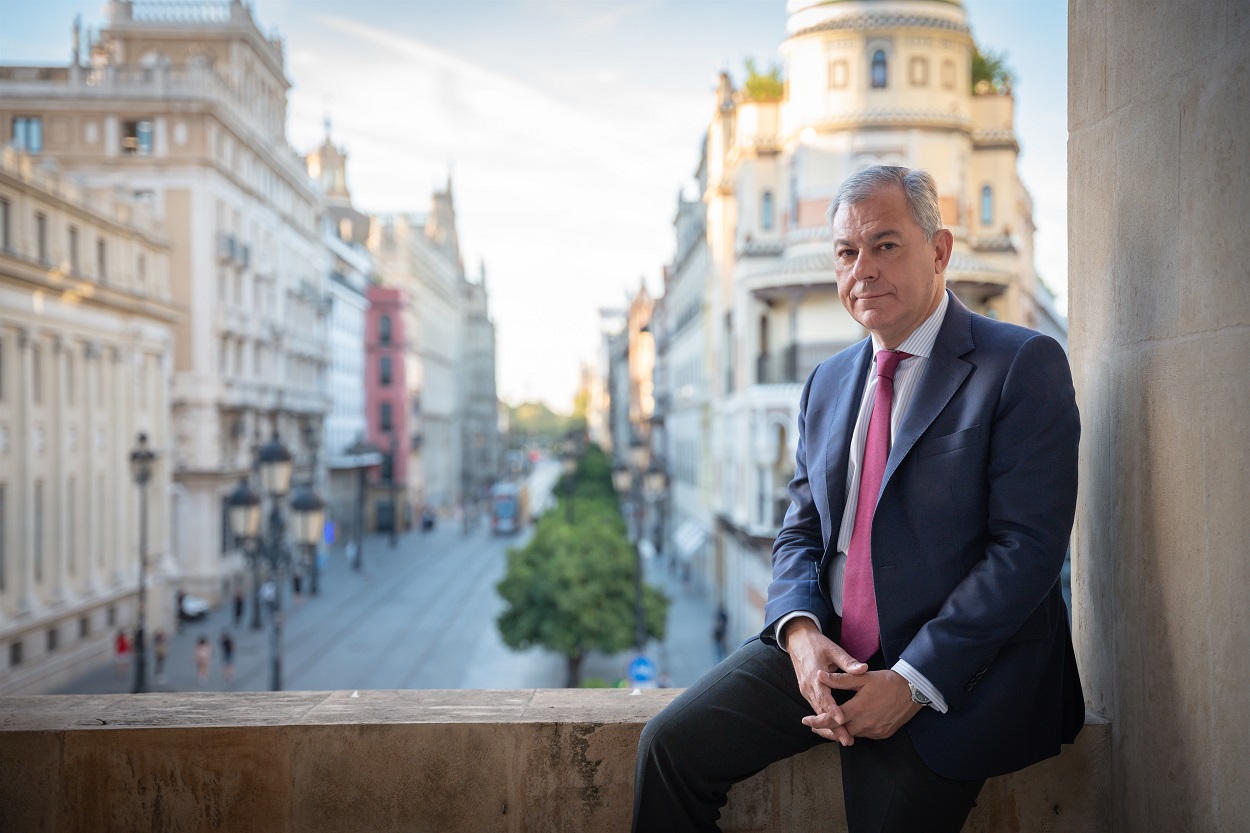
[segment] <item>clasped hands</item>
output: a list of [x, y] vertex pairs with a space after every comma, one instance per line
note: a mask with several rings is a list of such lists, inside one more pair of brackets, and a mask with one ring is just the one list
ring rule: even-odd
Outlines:
[[[795, 670], [801, 692], [814, 711], [813, 715], [803, 718], [803, 723], [819, 736], [849, 746], [859, 737], [882, 739], [890, 737], [923, 707], [912, 701], [907, 681], [894, 670], [869, 671], [866, 664], [857, 660], [823, 634], [813, 621], [804, 617], [798, 617], [785, 624], [785, 644]], [[834, 689], [856, 692], [839, 706], [832, 693]]]

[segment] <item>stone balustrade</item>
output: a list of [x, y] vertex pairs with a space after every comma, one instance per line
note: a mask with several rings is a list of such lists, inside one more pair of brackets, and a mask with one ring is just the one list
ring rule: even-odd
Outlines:
[[[233, 833], [440, 831], [627, 831], [630, 825], [635, 746], [643, 724], [676, 694], [674, 690], [527, 690], [519, 691], [368, 691], [0, 697], [0, 831], [229, 831]], [[1108, 830], [1110, 726], [1092, 719], [1076, 744], [1055, 758], [1019, 774], [990, 780], [966, 829], [972, 833], [1093, 833]], [[773, 766], [733, 790], [721, 824], [726, 831], [844, 831], [837, 749], [830, 744]]]

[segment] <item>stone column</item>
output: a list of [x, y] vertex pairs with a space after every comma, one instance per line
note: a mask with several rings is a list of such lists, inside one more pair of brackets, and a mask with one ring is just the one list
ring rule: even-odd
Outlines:
[[16, 589], [15, 600], [19, 615], [33, 612], [36, 605], [34, 570], [34, 523], [32, 457], [34, 452], [33, 385], [32, 381], [34, 348], [38, 335], [30, 329], [18, 329], [17, 334], [18, 354], [17, 358], [16, 417], [12, 441], [15, 463], [15, 475], [11, 490], [14, 501], [13, 517], [16, 522]]
[[1112, 720], [1113, 831], [1230, 831], [1250, 828], [1250, 538], [1250, 238], [1246, 226], [1250, 211], [1250, 14], [1243, 0], [1180, 4], [1167, 0], [1069, 0], [1069, 219], [1071, 354], [1082, 417], [1081, 486], [1074, 543], [1074, 626], [1089, 707]]
[[68, 501], [66, 488], [67, 472], [67, 459], [66, 354], [66, 343], [62, 334], [55, 334], [50, 341], [49, 372], [45, 387], [49, 417], [49, 435], [47, 445], [48, 462], [44, 512], [53, 523], [47, 524], [48, 533], [45, 548], [48, 570], [47, 583], [49, 600], [54, 603], [64, 602], [70, 589], [67, 585], [68, 573], [67, 524], [74, 521], [65, 515]]
[[99, 363], [100, 350], [96, 343], [88, 342], [83, 345], [82, 380], [80, 390], [82, 395], [81, 410], [83, 416], [81, 425], [80, 452], [82, 462], [82, 505], [79, 512], [84, 519], [82, 541], [82, 562], [85, 567], [85, 587], [88, 595], [99, 591], [102, 541], [101, 530], [102, 519], [99, 510], [97, 455], [95, 433], [96, 427], [91, 415], [97, 412], [99, 400], [97, 390], [101, 383]]

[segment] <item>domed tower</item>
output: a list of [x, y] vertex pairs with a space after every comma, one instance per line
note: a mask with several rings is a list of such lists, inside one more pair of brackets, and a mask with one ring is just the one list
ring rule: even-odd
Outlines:
[[1015, 172], [1019, 148], [1013, 131], [1011, 90], [973, 89], [971, 71], [974, 44], [961, 0], [788, 0], [787, 38], [782, 46], [788, 90], [781, 109], [779, 137], [788, 174], [787, 226], [792, 233], [824, 225], [824, 211], [839, 183], [851, 173], [877, 163], [928, 169], [936, 179], [943, 220], [956, 237], [956, 250], [948, 274], [948, 285], [973, 309], [1030, 324], [1026, 299], [1033, 291], [1031, 203]]

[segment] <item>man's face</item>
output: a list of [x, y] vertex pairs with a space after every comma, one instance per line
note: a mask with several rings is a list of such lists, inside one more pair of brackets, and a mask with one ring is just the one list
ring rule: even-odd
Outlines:
[[879, 190], [867, 200], [854, 205], [843, 203], [839, 207], [832, 224], [835, 249], [835, 272], [841, 301], [853, 318], [870, 331], [889, 349], [895, 348], [923, 322], [939, 303], [944, 286], [944, 272], [951, 253], [952, 235], [947, 229], [938, 230], [932, 241], [925, 241], [922, 229], [913, 219], [901, 187], [888, 186]]

